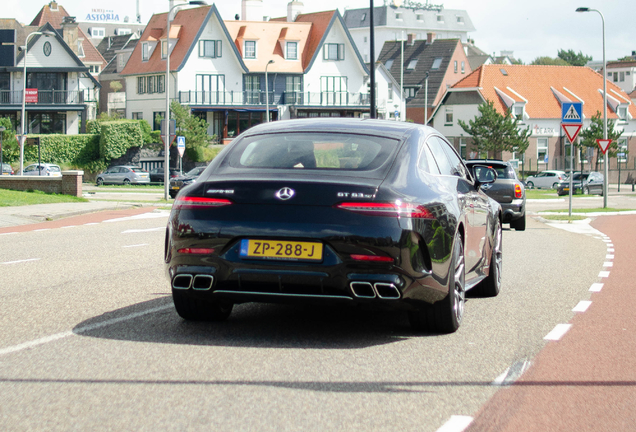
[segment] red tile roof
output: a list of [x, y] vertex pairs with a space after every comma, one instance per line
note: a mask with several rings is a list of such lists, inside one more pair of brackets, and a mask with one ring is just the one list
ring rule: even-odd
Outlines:
[[[166, 72], [166, 60], [161, 58], [161, 47], [160, 40], [166, 38], [167, 13], [154, 14], [148, 23], [131, 56], [121, 74], [128, 75]], [[171, 29], [175, 26], [182, 26], [179, 35], [179, 39], [172, 50], [170, 60], [170, 71], [176, 71], [180, 69], [190, 50], [212, 6], [201, 7], [179, 10], [171, 22]], [[157, 45], [148, 61], [142, 61], [141, 53], [143, 42], [157, 41]]]
[[295, 22], [312, 22], [312, 27], [304, 51], [302, 54], [304, 68], [308, 67], [315, 54], [326, 31], [332, 21], [336, 10], [331, 11], [303, 14], [299, 14], [296, 18]]
[[[562, 66], [506, 65], [482, 65], [461, 81], [455, 84], [452, 88], [478, 88], [481, 94], [485, 99], [494, 101], [494, 106], [500, 113], [504, 113], [507, 108], [502, 99], [497, 93], [495, 87], [509, 97], [516, 101], [527, 100], [525, 110], [529, 117], [537, 119], [542, 118], [550, 119], [561, 118], [561, 104], [552, 89], [574, 102], [579, 100], [583, 101], [583, 114], [588, 120], [598, 112], [603, 112], [603, 76], [587, 67]], [[607, 81], [607, 88], [608, 98], [621, 99], [623, 104], [629, 101], [629, 96], [615, 84]], [[636, 108], [632, 102], [629, 107], [632, 117], [636, 119]], [[617, 116], [612, 110], [608, 108], [608, 117], [616, 120]]]

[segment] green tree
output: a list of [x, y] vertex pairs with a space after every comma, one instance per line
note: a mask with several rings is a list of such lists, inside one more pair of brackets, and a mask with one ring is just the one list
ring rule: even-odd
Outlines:
[[529, 64], [534, 65], [549, 65], [566, 66], [570, 65], [569, 63], [562, 59], [558, 57], [556, 58], [552, 58], [548, 56], [540, 56], [542, 57], [538, 57]]
[[585, 66], [588, 62], [592, 60], [592, 56], [584, 55], [581, 51], [577, 54], [571, 49], [567, 51], [563, 50], [558, 50], [558, 58], [563, 60], [569, 64], [573, 66]]
[[[595, 148], [597, 156], [595, 163], [595, 171], [598, 171], [599, 159], [601, 152], [596, 139], [603, 139], [603, 120], [601, 112], [597, 111], [593, 116], [589, 127], [583, 130], [579, 134], [580, 140], [576, 146], [583, 148]], [[618, 139], [622, 136], [622, 131], [617, 131], [615, 128], [615, 121], [608, 119], [607, 126], [608, 139], [612, 140], [606, 154], [608, 158], [617, 156], [618, 148]]]
[[206, 133], [210, 123], [192, 114], [189, 106], [184, 106], [175, 101], [171, 102], [171, 118], [175, 119], [177, 135], [181, 135], [185, 137], [186, 145], [186, 152], [191, 159], [195, 161], [203, 161], [204, 150], [211, 142], [211, 137]]
[[4, 117], [0, 117], [0, 126], [2, 126], [6, 129], [2, 133], [2, 140], [3, 162], [6, 163], [14, 162], [19, 159], [19, 147], [18, 142], [16, 138], [16, 133], [11, 122], [10, 118]]
[[515, 152], [523, 154], [529, 146], [529, 142], [528, 138], [531, 132], [529, 128], [521, 129], [519, 127], [520, 119], [512, 116], [510, 110], [507, 110], [505, 114], [501, 114], [495, 109], [493, 101], [489, 100], [479, 106], [479, 113], [474, 120], [470, 120], [468, 125], [460, 119], [458, 122], [465, 132], [471, 135], [476, 146], [479, 152], [487, 151], [491, 151], [495, 153], [495, 157], [501, 157], [502, 151]]

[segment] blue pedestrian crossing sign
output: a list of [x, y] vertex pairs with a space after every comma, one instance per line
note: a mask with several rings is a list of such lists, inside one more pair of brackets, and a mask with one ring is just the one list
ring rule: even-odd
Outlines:
[[582, 110], [582, 102], [564, 102], [562, 105], [562, 124], [581, 124], [583, 119]]
[[177, 136], [177, 148], [181, 157], [183, 157], [183, 156], [185, 149], [185, 137], [183, 136]]

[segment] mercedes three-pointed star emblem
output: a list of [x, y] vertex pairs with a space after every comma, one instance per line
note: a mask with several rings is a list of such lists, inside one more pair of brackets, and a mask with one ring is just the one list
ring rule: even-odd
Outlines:
[[284, 187], [275, 193], [275, 197], [281, 200], [288, 200], [292, 198], [295, 194], [294, 190], [288, 187]]

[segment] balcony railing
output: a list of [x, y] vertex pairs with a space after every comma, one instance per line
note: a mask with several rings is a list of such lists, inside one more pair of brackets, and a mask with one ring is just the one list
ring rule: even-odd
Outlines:
[[[369, 95], [362, 93], [336, 92], [286, 92], [282, 93], [268, 92], [269, 105], [323, 106], [366, 106], [369, 102]], [[250, 92], [246, 91], [180, 91], [178, 99], [181, 104], [200, 105], [234, 106], [239, 105], [243, 106], [248, 105], [257, 106], [266, 105], [265, 92], [261, 91]]]
[[[52, 90], [38, 90], [38, 100], [37, 104], [43, 104], [47, 105], [51, 104], [56, 105], [81, 104], [88, 102], [90, 98], [84, 96], [89, 96], [91, 92], [84, 91]], [[17, 90], [13, 91], [9, 90], [0, 90], [0, 104], [4, 104], [9, 105], [13, 104], [18, 105], [22, 105], [22, 90]], [[29, 106], [34, 103], [28, 102]]]

